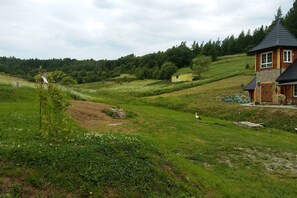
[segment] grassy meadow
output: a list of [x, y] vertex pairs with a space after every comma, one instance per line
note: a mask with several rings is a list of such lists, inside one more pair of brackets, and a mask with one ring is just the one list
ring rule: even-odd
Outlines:
[[[96, 92], [99, 94], [119, 95], [120, 94], [127, 96], [125, 97], [134, 96], [139, 97], [143, 96], [158, 95], [164, 93], [181, 90], [216, 81], [238, 75], [254, 75], [254, 61], [253, 57], [248, 56], [240, 54], [241, 55], [235, 55], [222, 57], [217, 61], [210, 64], [208, 71], [203, 74], [202, 80], [195, 81], [191, 82], [182, 82], [172, 83], [167, 81], [155, 80], [140, 80], [129, 82], [121, 82], [113, 81], [103, 82], [89, 83], [76, 86], [81, 89], [86, 89], [93, 93]], [[249, 68], [245, 68], [248, 63]]]
[[[42, 138], [38, 131], [38, 103], [36, 90], [31, 87], [14, 88], [10, 83], [0, 85], [0, 197], [297, 197], [297, 135], [291, 132], [296, 120], [296, 110], [247, 107], [234, 103], [224, 103], [222, 97], [238, 94], [245, 95], [240, 86], [249, 82], [252, 78], [253, 69], [251, 57], [239, 55], [236, 56], [224, 57], [211, 65], [203, 80], [189, 83], [174, 83], [152, 80], [135, 81], [123, 83], [111, 82], [102, 82], [78, 85], [73, 89], [63, 89], [67, 94], [67, 98], [78, 99], [84, 95], [84, 100], [96, 101], [120, 107], [129, 112], [133, 112], [133, 117], [125, 119], [125, 130], [113, 131], [100, 128], [89, 130], [83, 128], [66, 112], [65, 135], [59, 139]], [[265, 129], [251, 129], [237, 126], [233, 122], [239, 120], [247, 120], [264, 123]], [[195, 119], [194, 112], [199, 112], [203, 120]], [[245, 69], [247, 63], [251, 68]]]

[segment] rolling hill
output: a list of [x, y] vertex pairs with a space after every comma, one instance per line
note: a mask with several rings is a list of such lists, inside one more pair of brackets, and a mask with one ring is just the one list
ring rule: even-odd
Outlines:
[[[296, 150], [297, 135], [289, 132], [297, 121], [297, 110], [244, 107], [239, 104], [222, 102], [222, 97], [238, 94], [245, 95], [240, 85], [249, 82], [253, 73], [252, 58], [242, 55], [221, 57], [217, 62], [212, 63], [203, 80], [186, 83], [174, 83], [152, 80], [133, 81], [124, 83], [113, 81], [78, 85], [72, 89], [64, 88], [63, 91], [68, 99], [77, 98], [69, 89], [85, 96], [85, 100], [99, 102], [123, 109], [133, 115], [121, 121], [114, 120], [110, 126], [107, 122], [103, 127], [99, 124], [91, 130], [80, 126], [69, 112], [65, 113], [64, 134], [58, 138], [45, 138], [38, 133], [39, 122], [38, 118], [39, 106], [35, 88], [25, 86], [17, 88], [10, 85], [17, 79], [6, 76], [5, 84], [0, 81], [0, 196], [33, 196], [46, 197], [50, 196], [69, 197], [225, 197], [293, 197], [297, 196], [296, 175], [297, 171]], [[233, 125], [236, 120], [264, 121], [265, 128], [256, 130]], [[100, 122], [97, 116], [93, 119], [90, 114], [86, 119], [93, 122]], [[202, 118], [201, 122], [195, 119], [194, 112], [199, 112]], [[98, 103], [88, 102], [89, 108], [94, 110]], [[111, 129], [115, 124], [121, 124], [121, 127]], [[81, 110], [86, 110], [86, 106], [81, 106]]]

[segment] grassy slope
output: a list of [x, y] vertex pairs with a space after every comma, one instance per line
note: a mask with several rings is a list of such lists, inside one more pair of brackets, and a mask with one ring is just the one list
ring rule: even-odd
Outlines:
[[[248, 56], [244, 55], [234, 55], [220, 58], [218, 61], [214, 62], [210, 65], [209, 70], [205, 74], [203, 80], [191, 82], [185, 82], [173, 83], [164, 81], [156, 80], [142, 80], [130, 82], [121, 83], [113, 82], [101, 82], [85, 84], [76, 86], [79, 88], [86, 89], [97, 91], [99, 93], [109, 94], [111, 95], [115, 93], [117, 94], [122, 94], [128, 96], [143, 96], [156, 95], [183, 89], [212, 82], [241, 74], [244, 75], [254, 75], [253, 66], [253, 57]], [[246, 64], [250, 64], [250, 69], [245, 68]]]
[[[160, 86], [165, 84], [161, 82], [150, 82], [144, 81], [122, 84], [112, 84], [107, 88], [97, 87], [86, 85], [89, 89], [100, 90], [92, 94], [100, 96], [101, 101], [119, 104], [130, 110], [138, 113], [140, 117], [131, 124], [131, 128], [138, 129], [140, 134], [157, 146], [162, 153], [169, 158], [188, 180], [190, 185], [196, 185], [206, 196], [215, 197], [293, 197], [297, 195], [296, 187], [296, 147], [295, 140], [297, 135], [270, 128], [259, 130], [246, 129], [235, 126], [232, 121], [224, 121], [210, 117], [212, 116], [232, 120], [249, 120], [257, 122], [265, 122], [266, 126], [276, 127], [291, 130], [296, 122], [296, 111], [290, 110], [243, 107], [238, 104], [221, 102], [222, 97], [237, 94], [247, 94], [242, 92], [240, 85], [248, 83], [252, 78], [253, 71], [245, 69], [246, 62], [252, 67], [253, 63], [252, 58], [244, 56], [225, 57], [211, 65], [209, 70], [205, 75], [205, 81], [212, 81], [223, 78], [221, 80], [203, 85], [177, 91], [187, 83], [175, 84], [169, 84], [172, 88], [166, 94], [142, 98], [144, 102], [158, 106], [179, 110], [178, 112], [158, 107], [145, 106], [134, 99], [126, 99], [130, 95], [153, 95]], [[202, 122], [197, 122], [194, 118], [195, 110], [202, 114]], [[182, 113], [180, 110], [186, 111], [191, 113]], [[134, 105], [126, 105], [132, 101]], [[146, 94], [136, 94], [140, 92]]]
[[259, 123], [263, 123], [267, 126], [289, 131], [294, 131], [297, 121], [297, 111], [293, 109], [275, 109], [255, 107], [245, 107], [235, 103], [226, 103], [221, 100], [225, 96], [231, 96], [236, 94], [243, 95], [248, 93], [242, 91], [240, 84], [246, 84], [254, 77], [250, 76], [236, 76], [215, 82], [183, 90], [160, 95], [143, 98], [143, 100], [153, 105], [165, 107], [194, 113], [197, 112], [202, 115], [236, 121], [241, 121], [246, 120]]
[[[155, 96], [143, 98], [143, 101], [153, 105], [190, 112], [194, 113], [196, 111], [203, 115], [215, 117], [223, 119], [238, 121], [247, 120], [259, 123], [263, 123], [267, 126], [274, 127], [284, 130], [291, 131], [296, 128], [297, 114], [295, 110], [281, 109], [251, 108], [247, 107], [243, 107], [237, 104], [227, 103], [222, 102], [222, 97], [237, 94], [247, 94], [247, 92], [243, 92], [239, 85], [249, 83], [252, 78], [254, 73], [253, 68], [254, 58], [244, 55], [233, 55], [219, 58], [219, 60], [211, 64], [209, 69], [204, 75], [204, 80], [192, 82], [178, 83], [174, 83], [152, 80], [135, 81], [128, 83], [105, 82], [80, 85], [79, 87], [89, 90], [88, 93], [94, 94], [96, 97], [100, 97], [102, 102], [106, 96], [109, 102], [117, 103], [119, 98], [125, 101], [129, 100], [133, 101], [135, 96], [146, 96], [155, 95]], [[250, 69], [246, 69], [246, 64], [250, 65]], [[186, 89], [188, 86], [193, 88]], [[194, 85], [201, 85], [199, 86], [193, 86]]]
[[[75, 141], [49, 142], [36, 137], [37, 121], [32, 108], [28, 107], [31, 103], [25, 98], [17, 102], [11, 102], [8, 96], [5, 104], [0, 104], [1, 113], [0, 138], [1, 149], [0, 154], [1, 158], [2, 176], [12, 178], [22, 178], [22, 171], [15, 173], [20, 167], [25, 169], [26, 173], [22, 181], [39, 190], [51, 187], [59, 194], [65, 188], [76, 193], [94, 191], [98, 195], [124, 195], [128, 196], [147, 195], [165, 196], [192, 195], [198, 197], [202, 194], [209, 197], [295, 197], [297, 193], [296, 176], [297, 172], [296, 145], [297, 135], [270, 128], [254, 130], [238, 127], [231, 122], [203, 116], [201, 123], [194, 119], [193, 113], [187, 113], [146, 105], [128, 96], [131, 94], [136, 95], [144, 85], [134, 84], [110, 84], [108, 88], [96, 88], [101, 84], [92, 84], [82, 86], [98, 90], [98, 92], [89, 92], [99, 101], [121, 105], [125, 109], [135, 112], [138, 116], [132, 119], [128, 125], [133, 131], [138, 130], [138, 135], [128, 135], [141, 140], [131, 144], [124, 141], [126, 135], [113, 134], [116, 144], [110, 142], [110, 138], [93, 137], [89, 140], [80, 136], [76, 137]], [[217, 96], [233, 94], [240, 92], [239, 84], [248, 82], [251, 76], [239, 76], [214, 83], [155, 97], [145, 98], [146, 102], [186, 111], [199, 110], [207, 115], [221, 116], [232, 119], [239, 117], [245, 112], [239, 105], [222, 103]], [[151, 93], [164, 83], [149, 81], [148, 89], [143, 93]], [[265, 111], [270, 115], [272, 110], [256, 110], [252, 109], [249, 113], [254, 116]], [[172, 90], [180, 88], [179, 84], [174, 84]], [[130, 161], [136, 162], [131, 171]], [[79, 135], [84, 132], [76, 127]], [[218, 74], [213, 68], [208, 71]], [[58, 172], [62, 172], [58, 177], [54, 174]], [[53, 144], [57, 150], [52, 152]], [[289, 115], [293, 112], [282, 112]], [[125, 169], [118, 174], [119, 169]], [[22, 133], [28, 129], [28, 133]]]
[[[188, 189], [182, 178], [175, 173], [174, 168], [159, 151], [154, 148], [145, 140], [136, 135], [108, 134], [93, 135], [80, 128], [70, 120], [64, 127], [71, 131], [63, 140], [49, 140], [38, 137], [38, 108], [35, 89], [29, 88], [15, 88], [5, 85], [0, 85], [0, 194], [10, 192], [15, 196], [19, 194], [29, 196], [52, 196], [59, 195], [72, 197], [77, 195], [88, 196], [90, 191], [96, 196], [118, 196], [122, 194], [126, 196], [136, 196], [145, 195], [154, 196], [187, 195], [200, 194], [195, 188]], [[172, 171], [163, 172], [166, 167]]]
[[34, 84], [27, 81], [21, 78], [16, 77], [12, 77], [4, 74], [5, 73], [0, 73], [0, 84], [3, 84], [16, 85], [16, 82], [19, 82], [20, 84], [20, 86], [26, 86], [33, 87], [34, 85]]
[[[205, 73], [204, 78], [215, 78], [219, 76], [226, 78], [227, 77], [238, 75], [254, 75], [254, 57], [252, 56], [247, 56], [243, 54], [239, 54], [241, 55], [235, 55], [225, 56], [218, 58], [218, 60], [214, 62], [210, 65], [209, 70]], [[247, 64], [249, 65], [249, 69], [245, 69]]]
[[[97, 196], [138, 196], [142, 195], [151, 196], [198, 196], [203, 195], [209, 197], [255, 197], [259, 196], [270, 197], [294, 197], [297, 193], [296, 177], [297, 172], [296, 147], [297, 135], [273, 129], [252, 130], [236, 126], [231, 122], [203, 116], [203, 122], [198, 122], [192, 114], [139, 104], [122, 102], [122, 107], [137, 114], [135, 118], [131, 119], [127, 127], [138, 131], [137, 135], [112, 134], [82, 135], [87, 132], [74, 125], [68, 127], [76, 133], [64, 140], [56, 141], [46, 140], [38, 137], [37, 132], [38, 124], [35, 91], [29, 88], [13, 89], [7, 86], [1, 86], [0, 91], [5, 90], [11, 92], [11, 97], [20, 96], [24, 98], [14, 102], [9, 98], [0, 100], [1, 118], [0, 132], [1, 180], [6, 182], [8, 177], [15, 188], [7, 187], [4, 183], [0, 184], [2, 192], [12, 192], [18, 185], [25, 195], [56, 195], [61, 194], [65, 196], [85, 195], [91, 192]], [[49, 194], [45, 189], [49, 189], [53, 192]]]
[[[285, 197], [293, 197], [297, 195], [296, 170], [296, 151], [297, 147], [295, 143], [297, 139], [296, 135], [273, 129], [252, 130], [236, 126], [231, 122], [206, 117], [200, 122], [195, 119], [193, 114], [181, 112], [148, 106], [138, 106], [130, 105], [125, 107], [134, 111], [139, 112], [138, 124], [135, 120], [131, 127], [138, 128], [142, 136], [154, 143], [164, 155], [168, 157], [188, 180], [190, 184], [199, 186], [201, 191], [206, 195], [212, 197], [276, 197], [280, 196]], [[287, 167], [291, 165], [292, 169]]]

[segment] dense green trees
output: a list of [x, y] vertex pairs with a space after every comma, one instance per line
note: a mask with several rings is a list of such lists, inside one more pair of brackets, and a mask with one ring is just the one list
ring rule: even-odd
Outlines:
[[297, 37], [297, 1], [295, 0], [293, 4], [293, 6], [288, 12], [285, 17], [283, 21], [286, 28], [296, 37]]

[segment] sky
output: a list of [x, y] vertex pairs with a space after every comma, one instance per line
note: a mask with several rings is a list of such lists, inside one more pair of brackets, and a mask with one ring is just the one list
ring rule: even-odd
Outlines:
[[0, 0], [0, 56], [14, 56], [18, 58], [38, 58], [42, 59], [55, 58], [96, 59], [115, 59], [132, 53], [138, 56], [146, 54], [165, 50], [186, 41], [189, 47], [194, 40], [200, 43], [204, 41], [223, 39], [232, 34], [238, 36], [242, 30], [246, 31], [250, 29], [252, 31], [262, 25], [270, 25], [279, 6], [281, 6], [284, 16], [293, 5], [293, 0], [176, 0]]

